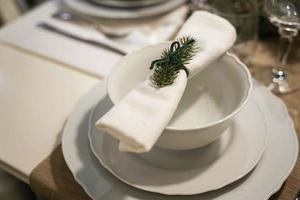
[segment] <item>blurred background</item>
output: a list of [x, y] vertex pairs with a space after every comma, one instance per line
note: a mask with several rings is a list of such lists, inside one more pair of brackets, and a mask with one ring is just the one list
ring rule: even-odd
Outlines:
[[0, 25], [2, 25], [11, 21], [12, 21], [23, 14], [39, 4], [45, 1], [46, 0], [0, 0]]
[[[7, 23], [11, 22], [12, 21], [29, 11], [40, 4], [49, 0], [0, 0], [0, 27]], [[263, 10], [263, 0], [252, 0], [248, 1], [244, 1], [249, 3], [246, 4], [256, 4], [258, 12], [258, 31], [258, 35], [261, 39], [262, 38], [266, 36], [269, 37], [271, 33], [274, 36], [278, 35], [277, 34], [276, 27], [274, 27], [264, 15]], [[195, 9], [206, 9], [205, 5], [210, 5], [215, 0], [189, 0], [189, 2], [192, 6], [191, 5], [191, 10]], [[229, 5], [227, 0], [226, 0], [221, 3], [220, 6]], [[228, 0], [234, 2], [237, 0]], [[223, 1], [218, 1], [221, 2]]]

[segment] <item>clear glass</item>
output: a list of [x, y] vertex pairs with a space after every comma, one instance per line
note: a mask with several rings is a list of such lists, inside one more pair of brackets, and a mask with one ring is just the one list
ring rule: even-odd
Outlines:
[[278, 64], [271, 69], [265, 69], [259, 70], [255, 75], [255, 77], [269, 87], [269, 89], [276, 93], [280, 93], [282, 94], [292, 92], [300, 88], [300, 74], [294, 69], [288, 67], [287, 62], [289, 55], [292, 50], [292, 46], [294, 38], [296, 37], [300, 28], [300, 0], [265, 0], [264, 9], [271, 23], [275, 25], [278, 29], [281, 39], [279, 45], [278, 58]]

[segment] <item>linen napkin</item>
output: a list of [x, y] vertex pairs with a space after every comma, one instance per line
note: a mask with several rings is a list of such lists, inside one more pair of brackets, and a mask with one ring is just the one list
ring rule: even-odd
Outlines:
[[[149, 79], [143, 82], [130, 92], [106, 114], [96, 122], [96, 126], [100, 129], [116, 138], [120, 141], [119, 149], [122, 151], [141, 153], [150, 151], [153, 146], [160, 136], [172, 117], [178, 105], [186, 87], [187, 81], [187, 75], [184, 70], [180, 70], [178, 75], [173, 84], [160, 88], [156, 88], [152, 86]], [[191, 36], [196, 40], [200, 49], [196, 54], [191, 62], [186, 66], [190, 73], [189, 78], [200, 72], [211, 63], [221, 56], [234, 44], [236, 37], [236, 33], [234, 27], [226, 20], [216, 15], [203, 11], [197, 11], [188, 19], [179, 32], [177, 36]]]

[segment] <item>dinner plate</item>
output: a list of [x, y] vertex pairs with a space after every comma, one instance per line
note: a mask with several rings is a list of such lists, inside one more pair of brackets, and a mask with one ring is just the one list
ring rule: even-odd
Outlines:
[[255, 168], [247, 175], [241, 179], [220, 189], [202, 194], [189, 196], [171, 196], [142, 191], [124, 183], [112, 175], [101, 165], [93, 154], [89, 145], [88, 134], [89, 115], [91, 111], [100, 101], [107, 102], [107, 108], [112, 105], [107, 99], [105, 82], [101, 81], [79, 100], [70, 114], [63, 133], [62, 142], [63, 154], [66, 162], [75, 179], [84, 189], [91, 198], [97, 200], [104, 199], [119, 200], [123, 199], [130, 200], [225, 200], [266, 200], [279, 189], [290, 173], [296, 161], [298, 152], [298, 147], [297, 138], [291, 118], [289, 116], [286, 108], [279, 98], [270, 93], [265, 87], [255, 83], [250, 101], [254, 101], [262, 112], [267, 126], [268, 133], [267, 147], [262, 158]]
[[255, 101], [250, 101], [249, 103], [233, 121], [232, 125], [227, 129], [217, 141], [198, 149], [182, 151], [166, 150], [159, 148], [154, 148], [148, 153], [139, 154], [120, 152], [118, 149], [119, 141], [99, 130], [95, 127], [95, 123], [106, 113], [108, 102], [100, 101], [91, 113], [90, 124], [88, 133], [92, 151], [105, 168], [122, 181], [130, 185], [143, 190], [153, 192], [169, 195], [189, 195], [202, 193], [223, 187], [243, 177], [252, 169], [253, 169], [260, 159], [266, 146], [267, 131], [265, 121], [261, 112]]
[[100, 5], [115, 7], [120, 8], [130, 8], [139, 7], [150, 6], [162, 3], [164, 3], [171, 0], [87, 0], [93, 2]]
[[173, 10], [181, 5], [182, 5], [188, 0], [176, 0], [168, 1], [164, 3], [152, 6], [147, 7], [143, 7], [132, 9], [123, 9], [110, 7], [100, 6], [94, 4], [84, 0], [63, 0], [61, 1], [65, 4], [64, 5], [75, 11], [83, 14], [98, 17], [116, 19], [134, 19], [138, 18], [154, 16], [165, 13], [169, 11]]

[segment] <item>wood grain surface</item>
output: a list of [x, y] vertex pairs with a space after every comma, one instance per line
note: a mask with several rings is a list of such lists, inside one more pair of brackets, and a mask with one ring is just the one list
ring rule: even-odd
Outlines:
[[30, 177], [30, 185], [33, 190], [40, 196], [50, 200], [90, 200], [90, 197], [86, 194], [82, 188], [74, 179], [72, 174], [67, 166], [63, 157], [61, 145], [59, 145], [53, 153], [35, 168]]
[[[33, 190], [38, 194], [48, 199], [61, 200], [88, 200], [90, 199], [79, 185], [75, 181], [64, 160], [60, 145], [53, 153], [35, 168], [30, 177], [30, 184]], [[297, 162], [292, 172], [278, 193], [272, 196], [270, 200], [294, 200], [295, 196], [300, 188], [300, 161], [299, 156]], [[253, 60], [252, 66], [249, 66], [251, 71], [254, 73], [262, 67], [271, 66], [275, 64], [274, 56], [276, 47], [276, 43], [272, 42], [265, 42], [263, 43], [259, 43], [255, 56]], [[298, 136], [298, 142], [300, 137], [300, 90], [289, 94], [279, 96], [284, 100], [294, 120]], [[291, 63], [300, 74], [300, 51], [294, 51], [291, 57]]]

